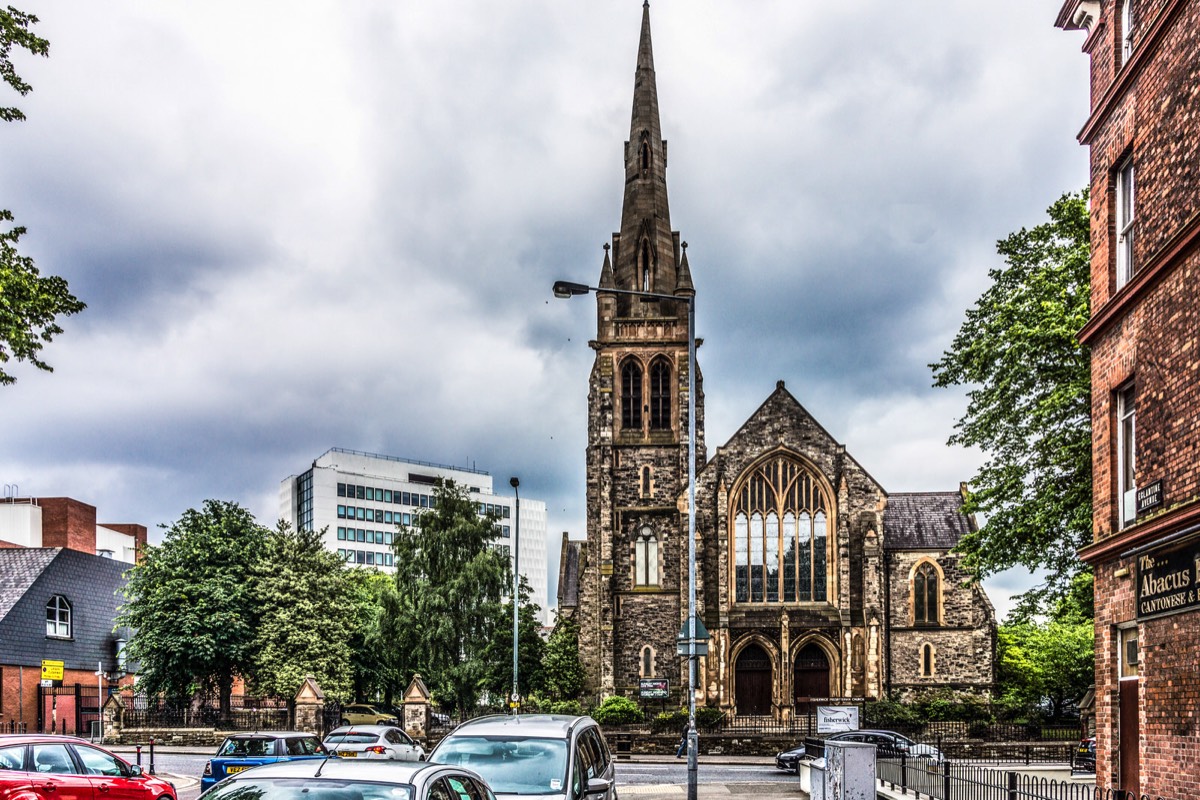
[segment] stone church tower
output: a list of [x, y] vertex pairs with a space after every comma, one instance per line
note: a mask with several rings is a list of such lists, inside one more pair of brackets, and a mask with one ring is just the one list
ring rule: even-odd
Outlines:
[[[597, 689], [608, 695], [617, 686], [636, 684], [639, 674], [667, 676], [678, 668], [674, 642], [686, 601], [686, 538], [679, 536], [680, 498], [687, 485], [689, 379], [687, 301], [694, 293], [684, 242], [671, 227], [666, 182], [667, 142], [662, 138], [647, 3], [643, 8], [629, 140], [625, 144], [625, 189], [620, 229], [606, 247], [597, 292], [598, 332], [591, 345], [596, 353], [589, 384], [587, 471], [587, 541], [595, 543], [581, 572], [581, 648]], [[697, 468], [704, 463], [702, 390], [696, 398]], [[632, 296], [614, 290], [665, 294], [679, 299]]]
[[988, 694], [995, 677], [995, 616], [983, 589], [971, 585], [954, 546], [976, 523], [961, 511], [961, 492], [888, 493], [779, 381], [772, 393], [710, 460], [704, 442], [704, 398], [698, 365], [688, 362], [688, 302], [695, 294], [684, 241], [671, 228], [666, 182], [667, 144], [661, 136], [648, 3], [643, 6], [630, 134], [625, 146], [625, 190], [620, 228], [606, 247], [596, 293], [597, 333], [588, 391], [587, 542], [564, 542], [559, 583], [560, 612], [580, 624], [580, 653], [592, 693], [638, 695], [639, 678], [669, 679], [672, 703], [686, 704], [687, 660], [676, 655], [676, 637], [688, 613], [688, 390], [690, 370], [695, 369], [697, 611], [711, 635], [708, 657], [698, 659], [698, 702], [743, 715], [788, 719], [821, 703], [917, 694], [932, 689]]

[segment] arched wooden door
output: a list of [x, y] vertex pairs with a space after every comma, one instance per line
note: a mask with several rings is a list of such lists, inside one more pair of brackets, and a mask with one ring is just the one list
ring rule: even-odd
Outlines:
[[809, 642], [797, 653], [794, 666], [793, 684], [794, 688], [794, 701], [796, 705], [806, 710], [812, 698], [821, 698], [830, 696], [830, 663], [824, 651], [818, 644]]
[[760, 646], [752, 644], [742, 650], [737, 659], [735, 669], [737, 714], [742, 715], [770, 715], [772, 711], [772, 669], [770, 657]]

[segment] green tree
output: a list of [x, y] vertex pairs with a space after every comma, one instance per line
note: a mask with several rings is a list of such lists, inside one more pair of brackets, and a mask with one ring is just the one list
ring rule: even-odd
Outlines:
[[481, 518], [465, 489], [448, 480], [434, 488], [434, 506], [417, 517], [412, 527], [402, 527], [394, 541], [397, 591], [403, 624], [409, 626], [411, 647], [418, 660], [417, 667], [436, 697], [464, 711], [474, 707], [487, 680], [490, 667], [484, 660], [487, 647], [503, 626], [501, 598], [510, 582], [511, 572], [508, 559], [492, 545], [500, 533], [493, 518]]
[[1078, 701], [1094, 682], [1094, 626], [1091, 620], [1065, 619], [1001, 625], [998, 631], [997, 691], [1001, 705], [1028, 713], [1041, 709], [1054, 718], [1061, 718], [1068, 703]]
[[402, 693], [416, 668], [416, 646], [412, 628], [407, 621], [412, 618], [412, 613], [403, 606], [393, 577], [371, 569], [347, 570], [351, 585], [351, 602], [356, 610], [354, 632], [349, 638], [354, 700], [365, 701], [383, 696], [385, 705], [391, 707]]
[[140, 663], [139, 686], [149, 693], [218, 695], [223, 713], [227, 713], [234, 677], [250, 673], [256, 638], [256, 621], [261, 611], [255, 600], [253, 581], [258, 558], [268, 545], [268, 531], [257, 523], [247, 510], [233, 502], [206, 500], [201, 511], [189, 509], [167, 529], [162, 545], [145, 547], [141, 561], [129, 570], [125, 598], [116, 625], [135, 629], [126, 654]]
[[264, 693], [284, 698], [293, 696], [307, 675], [312, 675], [328, 696], [344, 701], [350, 699], [352, 689], [351, 640], [358, 623], [352, 585], [342, 558], [322, 545], [323, 532], [307, 530], [296, 531], [281, 519], [275, 530], [267, 535], [265, 545], [252, 573], [252, 598], [259, 614], [248, 677], [253, 686]]
[[[523, 575], [520, 580], [520, 603], [518, 613], [518, 642], [519, 690], [522, 695], [541, 691], [543, 687], [543, 657], [546, 645], [540, 634], [541, 625], [538, 619], [539, 606], [529, 602], [531, 590]], [[508, 622], [501, 626], [485, 650], [484, 659], [491, 667], [485, 688], [496, 697], [503, 698], [508, 696], [512, 689], [512, 624], [513, 606], [511, 600], [502, 606], [502, 618]]]
[[577, 698], [584, 692], [585, 672], [579, 656], [579, 624], [575, 619], [559, 617], [555, 626], [547, 642], [543, 658], [543, 679], [546, 690], [553, 700], [563, 701]]
[[[62, 329], [55, 321], [59, 315], [73, 315], [86, 306], [69, 292], [67, 281], [57, 276], [41, 276], [32, 259], [19, 253], [16, 246], [26, 228], [6, 225], [0, 226], [0, 365], [6, 364], [12, 359], [27, 361], [40, 370], [52, 371], [52, 367], [40, 358], [40, 352]], [[37, 17], [9, 6], [0, 10], [0, 78], [22, 97], [33, 89], [16, 71], [11, 59], [13, 48], [23, 49], [34, 55], [48, 56], [49, 42], [31, 32], [30, 27], [39, 21]], [[26, 118], [16, 107], [0, 107], [0, 121], [19, 121]], [[0, 385], [13, 384], [17, 378], [0, 367]], [[0, 209], [0, 223], [13, 223], [14, 217], [9, 210]]]
[[1082, 565], [1074, 553], [1091, 539], [1091, 454], [1089, 354], [1076, 338], [1089, 316], [1090, 265], [1087, 191], [1064, 195], [1048, 209], [1049, 221], [1001, 240], [997, 247], [1007, 266], [990, 271], [991, 284], [967, 315], [951, 347], [932, 368], [936, 387], [968, 386], [968, 407], [948, 443], [981, 448], [988, 458], [973, 480], [964, 511], [981, 513], [987, 520], [978, 531], [964, 535], [958, 547], [966, 566], [980, 578], [1017, 565], [1048, 571], [1047, 583], [1032, 591], [1034, 600], [1063, 594]]

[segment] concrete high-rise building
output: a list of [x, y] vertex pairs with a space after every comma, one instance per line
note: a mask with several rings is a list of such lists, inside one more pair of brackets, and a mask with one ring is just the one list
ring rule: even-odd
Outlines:
[[[516, 498], [511, 494], [496, 495], [490, 473], [466, 467], [455, 467], [333, 447], [315, 460], [307, 471], [283, 480], [280, 489], [280, 518], [289, 521], [296, 529], [325, 530], [324, 544], [351, 563], [391, 572], [395, 569], [391, 544], [398, 525], [412, 525], [414, 517], [430, 507], [437, 481], [449, 479], [466, 489], [482, 514], [494, 513], [499, 519], [500, 536], [495, 544], [512, 559], [518, 556], [513, 546], [517, 531]], [[520, 499], [519, 554], [520, 573], [527, 579], [532, 592], [531, 601], [540, 606], [540, 621], [545, 625], [551, 617], [548, 602], [548, 573], [546, 543], [547, 519], [545, 502], [522, 495]], [[508, 491], [507, 477], [502, 485]]]

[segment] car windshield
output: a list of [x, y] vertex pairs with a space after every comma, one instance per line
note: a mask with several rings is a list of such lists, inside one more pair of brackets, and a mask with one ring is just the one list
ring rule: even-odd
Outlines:
[[232, 757], [264, 757], [274, 755], [274, 739], [268, 738], [231, 738], [225, 740], [218, 752], [217, 756]]
[[377, 741], [378, 735], [371, 733], [351, 733], [337, 733], [331, 734], [325, 739], [326, 744], [369, 744]]
[[497, 794], [559, 794], [565, 792], [567, 765], [567, 745], [566, 740], [520, 737], [451, 736], [441, 742], [431, 759], [439, 763], [464, 766], [478, 772]]
[[254, 780], [246, 779], [219, 783], [205, 795], [206, 800], [413, 800], [413, 787], [409, 785], [361, 781], [313, 778], [293, 778], [261, 779]]

